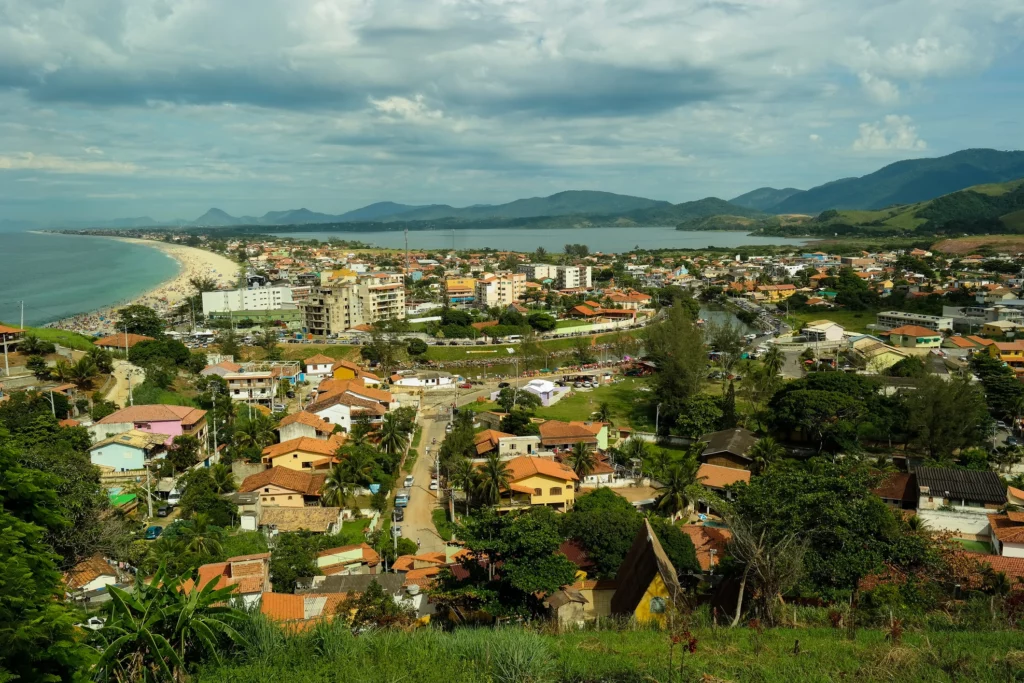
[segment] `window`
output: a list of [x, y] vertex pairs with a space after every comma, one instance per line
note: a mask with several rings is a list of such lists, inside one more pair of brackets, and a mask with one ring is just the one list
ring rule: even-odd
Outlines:
[[287, 498], [288, 500], [292, 500], [293, 497], [290, 494]]
[[557, 495], [561, 495], [562, 493], [562, 488], [560, 487], [551, 487], [550, 490], [549, 495], [555, 496]]
[[516, 450], [516, 444], [512, 443], [510, 444], [509, 445], [509, 450]]
[[264, 493], [269, 493], [269, 488], [265, 488], [264, 491]]
[[535, 488], [534, 491], [534, 495], [542, 495], [542, 489], [540, 488]]
[[272, 502], [276, 500], [276, 497], [272, 497], [274, 496], [270, 497], [270, 501], [272, 501]]
[[311, 462], [304, 462], [302, 463], [301, 464], [302, 468], [307, 468], [305, 469], [311, 468]]
[[665, 612], [667, 604], [665, 598], [661, 597], [651, 597], [649, 604], [649, 609], [652, 614], [662, 614]]

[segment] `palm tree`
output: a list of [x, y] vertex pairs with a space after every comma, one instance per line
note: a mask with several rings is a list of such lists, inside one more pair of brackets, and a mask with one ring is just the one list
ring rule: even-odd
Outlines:
[[93, 377], [98, 374], [98, 369], [95, 362], [88, 356], [83, 357], [70, 368], [69, 375], [70, 379], [80, 388], [88, 388], [91, 386]]
[[256, 410], [251, 416], [239, 421], [234, 432], [234, 440], [236, 445], [243, 448], [250, 448], [261, 451], [276, 440], [274, 419]]
[[383, 451], [392, 454], [399, 452], [405, 449], [408, 443], [408, 435], [403, 429], [403, 425], [394, 413], [389, 413], [384, 416], [381, 428], [379, 433], [380, 437], [379, 445]]
[[347, 479], [348, 475], [345, 469], [344, 464], [339, 462], [333, 465], [325, 480], [322, 491], [321, 501], [323, 505], [330, 507], [344, 507], [349, 497], [350, 485]]
[[501, 489], [508, 489], [511, 503], [512, 493], [510, 486], [511, 480], [511, 473], [506, 464], [495, 451], [488, 454], [481, 470], [480, 492], [482, 498], [490, 504], [495, 505], [499, 502]]
[[780, 373], [785, 362], [785, 357], [780, 348], [773, 344], [765, 354], [762, 361], [765, 367], [773, 377]]
[[668, 468], [659, 497], [656, 502], [657, 509], [668, 514], [673, 518], [689, 508], [693, 503], [697, 501], [703, 492], [698, 483], [697, 472], [700, 465], [695, 458], [687, 457]]
[[928, 530], [928, 524], [918, 515], [914, 514], [906, 518], [904, 522], [906, 530], [912, 533], [920, 533]]
[[759, 439], [750, 449], [748, 455], [753, 461], [755, 473], [760, 475], [767, 470], [772, 464], [785, 455], [785, 449], [770, 436]]
[[71, 377], [72, 371], [71, 365], [65, 359], [58, 359], [51, 370], [51, 374], [61, 382], [65, 382]]
[[634, 459], [642, 461], [649, 456], [649, 448], [648, 443], [635, 437], [632, 437], [625, 441], [620, 450], [621, 455], [626, 463]]
[[480, 472], [468, 458], [461, 457], [455, 462], [450, 471], [451, 481], [452, 485], [462, 489], [465, 495], [466, 513], [469, 516], [472, 491], [477, 488], [480, 482]]
[[193, 516], [190, 523], [182, 529], [181, 535], [185, 545], [185, 551], [201, 555], [220, 555], [222, 548], [220, 540], [224, 534], [222, 530], [210, 524], [208, 513], [197, 512]]
[[[98, 680], [131, 681], [161, 681], [182, 680], [186, 675], [186, 661], [199, 659], [201, 652], [219, 662], [218, 638], [225, 637], [237, 643], [242, 640], [235, 628], [245, 621], [247, 615], [227, 605], [235, 586], [216, 589], [217, 576], [202, 587], [184, 591], [183, 577], [171, 578], [162, 565], [150, 582], [136, 581], [130, 593], [114, 586], [108, 587], [112, 604], [111, 616], [99, 634], [107, 642], [95, 667]], [[193, 574], [192, 581], [198, 581], [198, 574]]]
[[373, 448], [368, 446], [358, 447], [351, 447], [347, 444], [339, 450], [339, 454], [342, 458], [341, 464], [348, 483], [358, 486], [367, 486], [373, 482], [373, 473], [377, 463], [374, 454]]
[[576, 488], [578, 489], [580, 482], [596, 468], [597, 462], [596, 454], [585, 442], [577, 442], [573, 447], [568, 457], [568, 463], [578, 477]]
[[601, 402], [595, 415], [597, 421], [608, 423], [609, 425], [613, 425], [610, 406], [608, 402]]
[[232, 492], [236, 489], [236, 485], [232, 471], [230, 467], [222, 463], [217, 463], [210, 468], [210, 473], [216, 493], [223, 494]]

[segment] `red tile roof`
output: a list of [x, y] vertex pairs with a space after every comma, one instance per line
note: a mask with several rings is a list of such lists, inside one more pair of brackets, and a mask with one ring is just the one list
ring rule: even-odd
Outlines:
[[272, 459], [296, 452], [316, 454], [327, 456], [333, 456], [346, 439], [342, 434], [334, 434], [328, 439], [321, 439], [309, 437], [300, 437], [269, 446], [262, 451], [263, 458]]
[[335, 425], [326, 422], [316, 415], [307, 411], [303, 411], [286, 416], [279, 423], [278, 428], [285, 427], [297, 423], [305, 425], [314, 428], [316, 431], [328, 434], [332, 433]]
[[64, 582], [70, 590], [76, 590], [102, 576], [111, 576], [116, 578], [116, 572], [101, 556], [97, 554], [80, 562], [64, 574]]
[[246, 477], [239, 489], [240, 492], [251, 492], [272, 485], [307, 495], [315, 496], [319, 495], [326, 477], [324, 473], [313, 474], [284, 467], [273, 467], [262, 472]]
[[698, 563], [703, 571], [708, 571], [711, 566], [711, 549], [715, 550], [715, 565], [718, 566], [723, 558], [727, 546], [732, 535], [729, 530], [699, 525], [688, 525], [681, 525], [680, 529], [690, 537], [696, 551]]
[[919, 326], [915, 325], [905, 325], [893, 329], [889, 331], [889, 335], [909, 336], [918, 337], [930, 337], [941, 336], [940, 332]]
[[747, 470], [713, 465], [704, 463], [700, 465], [696, 476], [699, 483], [710, 488], [724, 488], [725, 486], [741, 482], [745, 483], [749, 483], [751, 476], [751, 472]]
[[542, 475], [562, 480], [578, 480], [578, 477], [570, 467], [545, 458], [521, 456], [510, 460], [506, 464], [510, 474], [511, 482], [517, 482], [528, 477], [536, 475]]
[[111, 424], [133, 422], [146, 422], [179, 421], [185, 424], [195, 424], [206, 415], [206, 411], [185, 406], [156, 404], [152, 405], [139, 405], [125, 407], [99, 420], [97, 424]]
[[1018, 513], [1017, 515], [1009, 514], [992, 514], [988, 515], [989, 522], [993, 533], [999, 541], [1003, 543], [1024, 544], [1024, 514]]

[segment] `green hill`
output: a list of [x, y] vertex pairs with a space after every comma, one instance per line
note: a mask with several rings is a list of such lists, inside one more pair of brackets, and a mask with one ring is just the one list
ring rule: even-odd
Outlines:
[[986, 149], [969, 149], [938, 158], [906, 160], [894, 163], [863, 177], [839, 180], [795, 194], [767, 209], [773, 213], [807, 213], [816, 214], [829, 209], [877, 210], [893, 205], [903, 205], [921, 202], [977, 185], [1006, 182], [1024, 176], [1024, 152]]
[[590, 191], [565, 191], [550, 196], [521, 199], [504, 204], [475, 206], [459, 208], [442, 205], [425, 207], [390, 216], [385, 221], [411, 221], [450, 218], [465, 220], [530, 218], [540, 216], [585, 215], [608, 215], [672, 205], [668, 202], [606, 192]]
[[768, 187], [763, 187], [744, 194], [729, 200], [733, 204], [744, 207], [764, 211], [769, 210], [794, 195], [804, 191], [794, 188], [779, 189]]
[[713, 216], [724, 215], [746, 217], [761, 217], [765, 215], [760, 211], [735, 205], [727, 201], [712, 196], [704, 199], [625, 213], [622, 217], [637, 224], [653, 226], [664, 225], [675, 225], [685, 221]]

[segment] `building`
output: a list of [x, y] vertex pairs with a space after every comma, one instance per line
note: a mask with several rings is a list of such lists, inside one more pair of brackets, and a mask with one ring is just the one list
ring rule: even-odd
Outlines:
[[[477, 458], [482, 458], [492, 452], [499, 451], [500, 441], [505, 438], [515, 438], [514, 435], [490, 429], [486, 429], [474, 435], [474, 445]], [[528, 455], [533, 454], [532, 453], [516, 453], [516, 456], [525, 454]]]
[[182, 585], [182, 590], [188, 592], [194, 588], [203, 589], [213, 581], [215, 589], [232, 587], [235, 596], [241, 599], [245, 608], [251, 608], [259, 601], [262, 594], [271, 590], [270, 573], [269, 566], [271, 554], [269, 552], [242, 556], [229, 557], [225, 561], [202, 565], [198, 569], [198, 578], [194, 583], [192, 579], [187, 579]]
[[672, 606], [681, 598], [683, 590], [678, 580], [678, 573], [663, 548], [649, 521], [645, 519], [619, 569], [616, 578], [617, 587], [611, 601], [611, 614], [624, 617], [634, 616], [638, 622], [655, 622], [663, 627], [666, 622], [666, 616]]
[[238, 489], [240, 493], [259, 493], [260, 503], [264, 510], [268, 507], [300, 507], [319, 504], [322, 488], [327, 475], [323, 473], [314, 473], [282, 467], [272, 467], [262, 472], [246, 477]]
[[995, 342], [990, 344], [987, 348], [991, 356], [1007, 364], [1015, 373], [1019, 374], [1024, 373], [1024, 340], [1009, 342]]
[[547, 420], [539, 425], [539, 429], [542, 446], [551, 449], [570, 449], [577, 443], [583, 443], [604, 450], [608, 448], [608, 432], [607, 425], [603, 423], [575, 421], [569, 422], [563, 422], [555, 420]]
[[287, 416], [279, 422], [277, 429], [281, 443], [302, 437], [318, 439], [327, 439], [334, 431], [334, 426], [315, 415], [306, 411], [301, 411]]
[[932, 349], [941, 347], [943, 336], [938, 331], [916, 325], [905, 325], [889, 330], [890, 343], [893, 347], [917, 349]]
[[434, 371], [408, 371], [401, 374], [396, 374], [391, 377], [392, 384], [396, 386], [405, 387], [417, 387], [425, 389], [443, 387], [449, 387], [453, 385], [455, 381], [453, 376], [446, 372]]
[[652, 298], [651, 296], [634, 290], [630, 290], [626, 292], [613, 292], [606, 294], [606, 298], [614, 305], [621, 306], [622, 309], [636, 311], [649, 308]]
[[116, 585], [120, 583], [119, 571], [100, 555], [96, 554], [76, 564], [69, 570], [63, 573], [66, 596], [76, 600], [90, 593], [102, 590], [111, 585]]
[[89, 449], [91, 464], [104, 468], [109, 468], [114, 471], [141, 470], [152, 460], [154, 455], [165, 451], [165, 435], [133, 429], [110, 437], [95, 444]]
[[402, 274], [374, 273], [363, 275], [342, 271], [343, 275], [312, 289], [309, 298], [299, 304], [304, 316], [304, 329], [312, 335], [323, 336], [340, 333], [362, 325], [368, 325], [385, 319], [405, 319], [405, 292]]
[[782, 301], [794, 295], [797, 290], [796, 286], [792, 284], [774, 284], [770, 285], [761, 285], [756, 287], [755, 292], [763, 296], [765, 300], [772, 303]]
[[998, 555], [1006, 557], [1024, 558], [1024, 512], [1011, 510], [1001, 514], [988, 514], [990, 528], [989, 530], [990, 542], [994, 551]]
[[390, 392], [366, 386], [362, 380], [324, 380], [319, 386], [316, 400], [305, 408], [306, 412], [312, 413], [331, 425], [341, 425], [345, 431], [351, 431], [353, 419], [360, 415], [367, 415], [372, 423], [379, 423], [390, 408], [399, 406]]
[[808, 342], [816, 343], [841, 341], [844, 337], [844, 330], [842, 326], [834, 322], [827, 320], [818, 320], [807, 323], [801, 331], [801, 333]]
[[715, 568], [719, 566], [726, 553], [728, 544], [732, 537], [732, 532], [727, 529], [695, 524], [687, 524], [680, 527], [681, 531], [689, 536], [695, 548], [697, 561], [703, 573], [714, 574]]
[[887, 475], [872, 492], [876, 495], [888, 506], [902, 510], [915, 510], [918, 504], [919, 492], [915, 478], [913, 473], [893, 472]]
[[336, 360], [334, 364], [334, 369], [332, 375], [333, 379], [342, 380], [361, 379], [364, 385], [379, 385], [381, 381], [379, 377], [372, 373], [364, 370], [356, 364], [345, 360]]
[[915, 325], [935, 331], [950, 331], [953, 327], [953, 318], [946, 316], [935, 316], [923, 314], [895, 311], [879, 312], [876, 317], [876, 327], [881, 330], [891, 330], [906, 325]]
[[335, 534], [341, 529], [343, 522], [343, 509], [335, 507], [319, 507], [315, 506], [295, 507], [280, 506], [264, 508], [259, 524], [272, 535], [277, 533], [303, 531], [320, 534]]
[[0, 343], [3, 347], [5, 354], [9, 351], [14, 351], [22, 339], [23, 331], [19, 329], [3, 325], [0, 325]]
[[175, 436], [194, 436], [204, 445], [207, 441], [207, 428], [206, 411], [185, 406], [156, 404], [132, 406], [121, 409], [103, 418], [87, 428], [94, 443], [131, 430], [137, 430], [165, 436], [163, 444], [169, 446]]
[[504, 308], [518, 301], [523, 295], [525, 291], [526, 276], [521, 273], [509, 273], [498, 276], [492, 275], [477, 280], [475, 284], [475, 298], [474, 305], [480, 308], [500, 307]]
[[273, 468], [283, 467], [296, 470], [316, 470], [327, 469], [338, 460], [334, 456], [346, 438], [340, 434], [334, 434], [327, 439], [300, 437], [266, 447], [262, 452], [262, 462], [266, 465]]
[[991, 471], [957, 470], [943, 468], [919, 467], [914, 472], [919, 491], [917, 508], [919, 517], [932, 529], [952, 532], [955, 536], [972, 540], [987, 540], [991, 530], [989, 517], [1007, 503], [1006, 488], [996, 473]]
[[119, 351], [124, 352], [126, 348], [130, 349], [140, 342], [147, 341], [154, 341], [153, 337], [135, 334], [116, 334], [98, 339], [93, 343], [97, 347], [109, 351], [115, 352]]
[[516, 269], [518, 273], [524, 274], [527, 280], [540, 283], [546, 280], [555, 280], [557, 277], [557, 266], [546, 264], [519, 264]]
[[748, 470], [725, 466], [703, 463], [699, 466], [696, 476], [698, 483], [707, 488], [715, 491], [727, 499], [732, 500], [731, 492], [726, 491], [726, 487], [741, 483], [749, 484], [752, 473]]
[[592, 288], [592, 266], [556, 266], [556, 272], [555, 285], [558, 290], [588, 290]]
[[476, 279], [469, 277], [449, 278], [445, 280], [445, 295], [450, 306], [457, 307], [472, 304], [475, 299], [475, 293]]
[[270, 404], [275, 396], [277, 389], [277, 381], [272, 371], [250, 371], [223, 375], [228, 387], [228, 394], [231, 400], [249, 403], [263, 403]]
[[503, 491], [503, 496], [498, 505], [499, 510], [506, 511], [520, 508], [524, 506], [545, 505], [563, 513], [571, 508], [575, 499], [575, 483], [580, 479], [570, 467], [545, 458], [521, 456], [507, 461], [506, 465], [509, 473], [509, 490]]
[[204, 315], [224, 313], [234, 313], [254, 311], [268, 311], [295, 308], [291, 287], [270, 286], [243, 289], [206, 292], [202, 293], [202, 305]]
[[739, 427], [706, 434], [701, 437], [701, 441], [708, 443], [701, 455], [702, 460], [708, 464], [730, 468], [745, 469], [749, 467], [752, 461], [747, 455], [751, 448], [757, 440], [753, 433], [744, 428]]
[[364, 543], [322, 550], [317, 554], [316, 563], [321, 572], [325, 576], [367, 574], [378, 574], [380, 562], [380, 556], [372, 547]]
[[306, 374], [309, 378], [311, 382], [319, 383], [322, 379], [329, 377], [333, 377], [333, 371], [336, 360], [323, 354], [317, 354], [305, 360], [306, 368]]
[[1009, 337], [1014, 335], [1024, 327], [1024, 323], [1019, 321], [1001, 320], [994, 320], [996, 321], [987, 322], [982, 325], [980, 332], [983, 335], [990, 337]]

